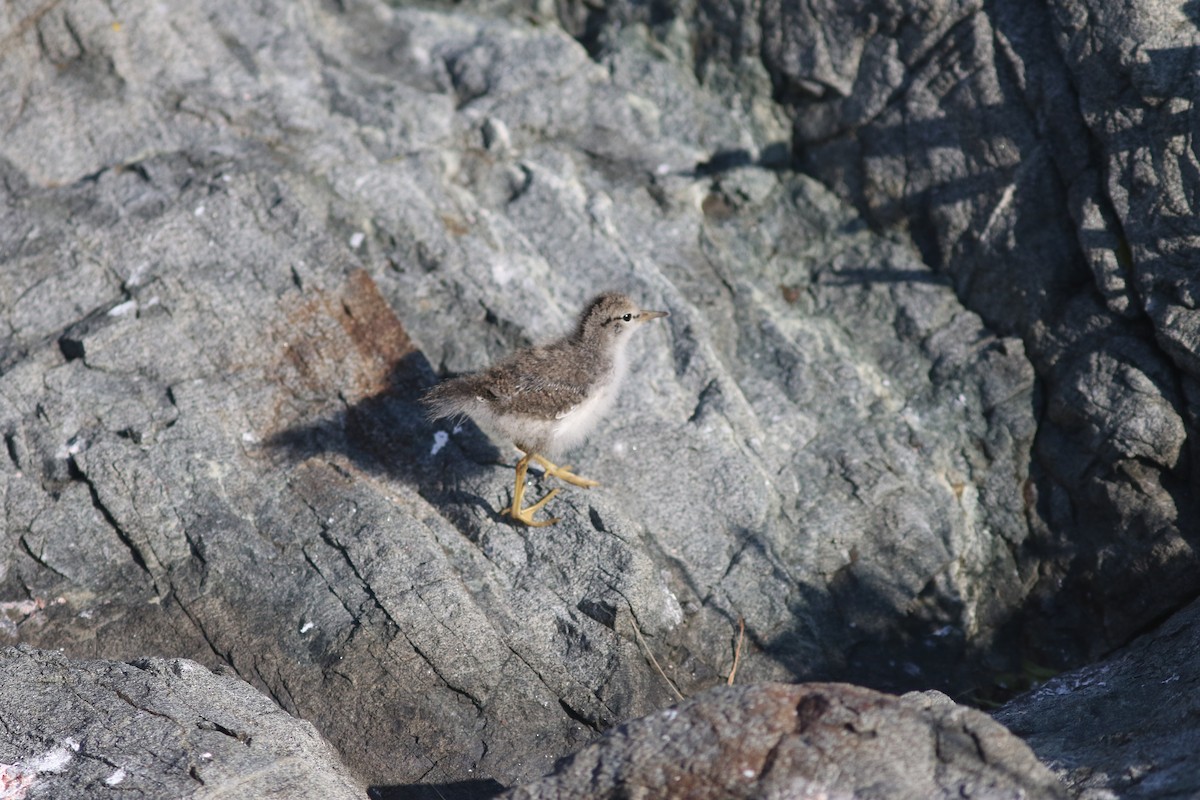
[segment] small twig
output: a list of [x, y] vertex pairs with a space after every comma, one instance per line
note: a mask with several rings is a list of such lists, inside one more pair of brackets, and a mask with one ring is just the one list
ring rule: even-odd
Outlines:
[[744, 617], [739, 616], [739, 634], [735, 649], [733, 664], [727, 680], [727, 685], [733, 686], [740, 659], [745, 630]]
[[634, 631], [638, 641], [646, 653], [654, 667], [667, 683], [679, 700], [685, 699], [672, 681], [665, 673], [655, 658], [649, 647], [643, 638], [636, 621], [636, 617], [631, 614], [631, 619]]

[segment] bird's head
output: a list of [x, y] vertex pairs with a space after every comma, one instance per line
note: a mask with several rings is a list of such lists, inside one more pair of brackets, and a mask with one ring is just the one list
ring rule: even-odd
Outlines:
[[668, 311], [650, 311], [642, 309], [627, 296], [613, 291], [598, 296], [587, 305], [581, 314], [576, 335], [582, 342], [603, 345], [611, 345], [625, 341], [632, 330], [653, 319], [670, 316]]

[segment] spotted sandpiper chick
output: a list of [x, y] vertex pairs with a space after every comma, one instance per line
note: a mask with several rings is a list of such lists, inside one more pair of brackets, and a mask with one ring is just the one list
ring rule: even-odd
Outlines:
[[558, 522], [558, 517], [536, 522], [533, 517], [560, 491], [557, 487], [531, 506], [522, 507], [529, 461], [538, 463], [547, 475], [587, 489], [598, 484], [549, 461], [585, 439], [613, 404], [627, 371], [627, 346], [633, 330], [648, 321], [670, 315], [665, 311], [646, 311], [620, 293], [603, 293], [585, 307], [573, 332], [554, 342], [521, 350], [486, 370], [442, 382], [423, 396], [431, 420], [459, 415], [469, 416], [483, 429], [498, 438], [513, 442], [526, 455], [517, 462], [512, 504], [499, 512], [527, 525], [540, 527]]

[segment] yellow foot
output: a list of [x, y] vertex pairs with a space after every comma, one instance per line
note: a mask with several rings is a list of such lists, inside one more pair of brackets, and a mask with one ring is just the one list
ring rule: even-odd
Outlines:
[[557, 488], [551, 491], [545, 496], [529, 507], [522, 508], [526, 484], [525, 480], [529, 461], [531, 456], [527, 454], [517, 463], [516, 470], [512, 504], [499, 512], [501, 516], [508, 516], [514, 520], [533, 527], [542, 527], [560, 522], [559, 518], [554, 518], [544, 521], [537, 521], [533, 519], [533, 515], [542, 509], [558, 492]]
[[538, 454], [531, 454], [526, 458], [532, 458], [542, 467], [546, 475], [583, 488], [590, 488], [599, 485], [599, 482], [571, 473], [569, 465], [558, 466]]
[[531, 527], [543, 527], [558, 523], [560, 518], [555, 517], [544, 520], [536, 520], [532, 517], [545, 506], [560, 490], [555, 488], [540, 500], [527, 508], [514, 510], [515, 505], [504, 508], [499, 512], [501, 516], [508, 516]]

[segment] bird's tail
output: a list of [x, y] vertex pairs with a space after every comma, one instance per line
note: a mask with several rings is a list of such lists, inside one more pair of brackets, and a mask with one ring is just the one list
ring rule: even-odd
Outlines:
[[465, 415], [470, 400], [463, 396], [460, 388], [452, 380], [442, 382], [428, 390], [421, 398], [421, 403], [425, 406], [427, 419], [432, 422], [444, 418]]

